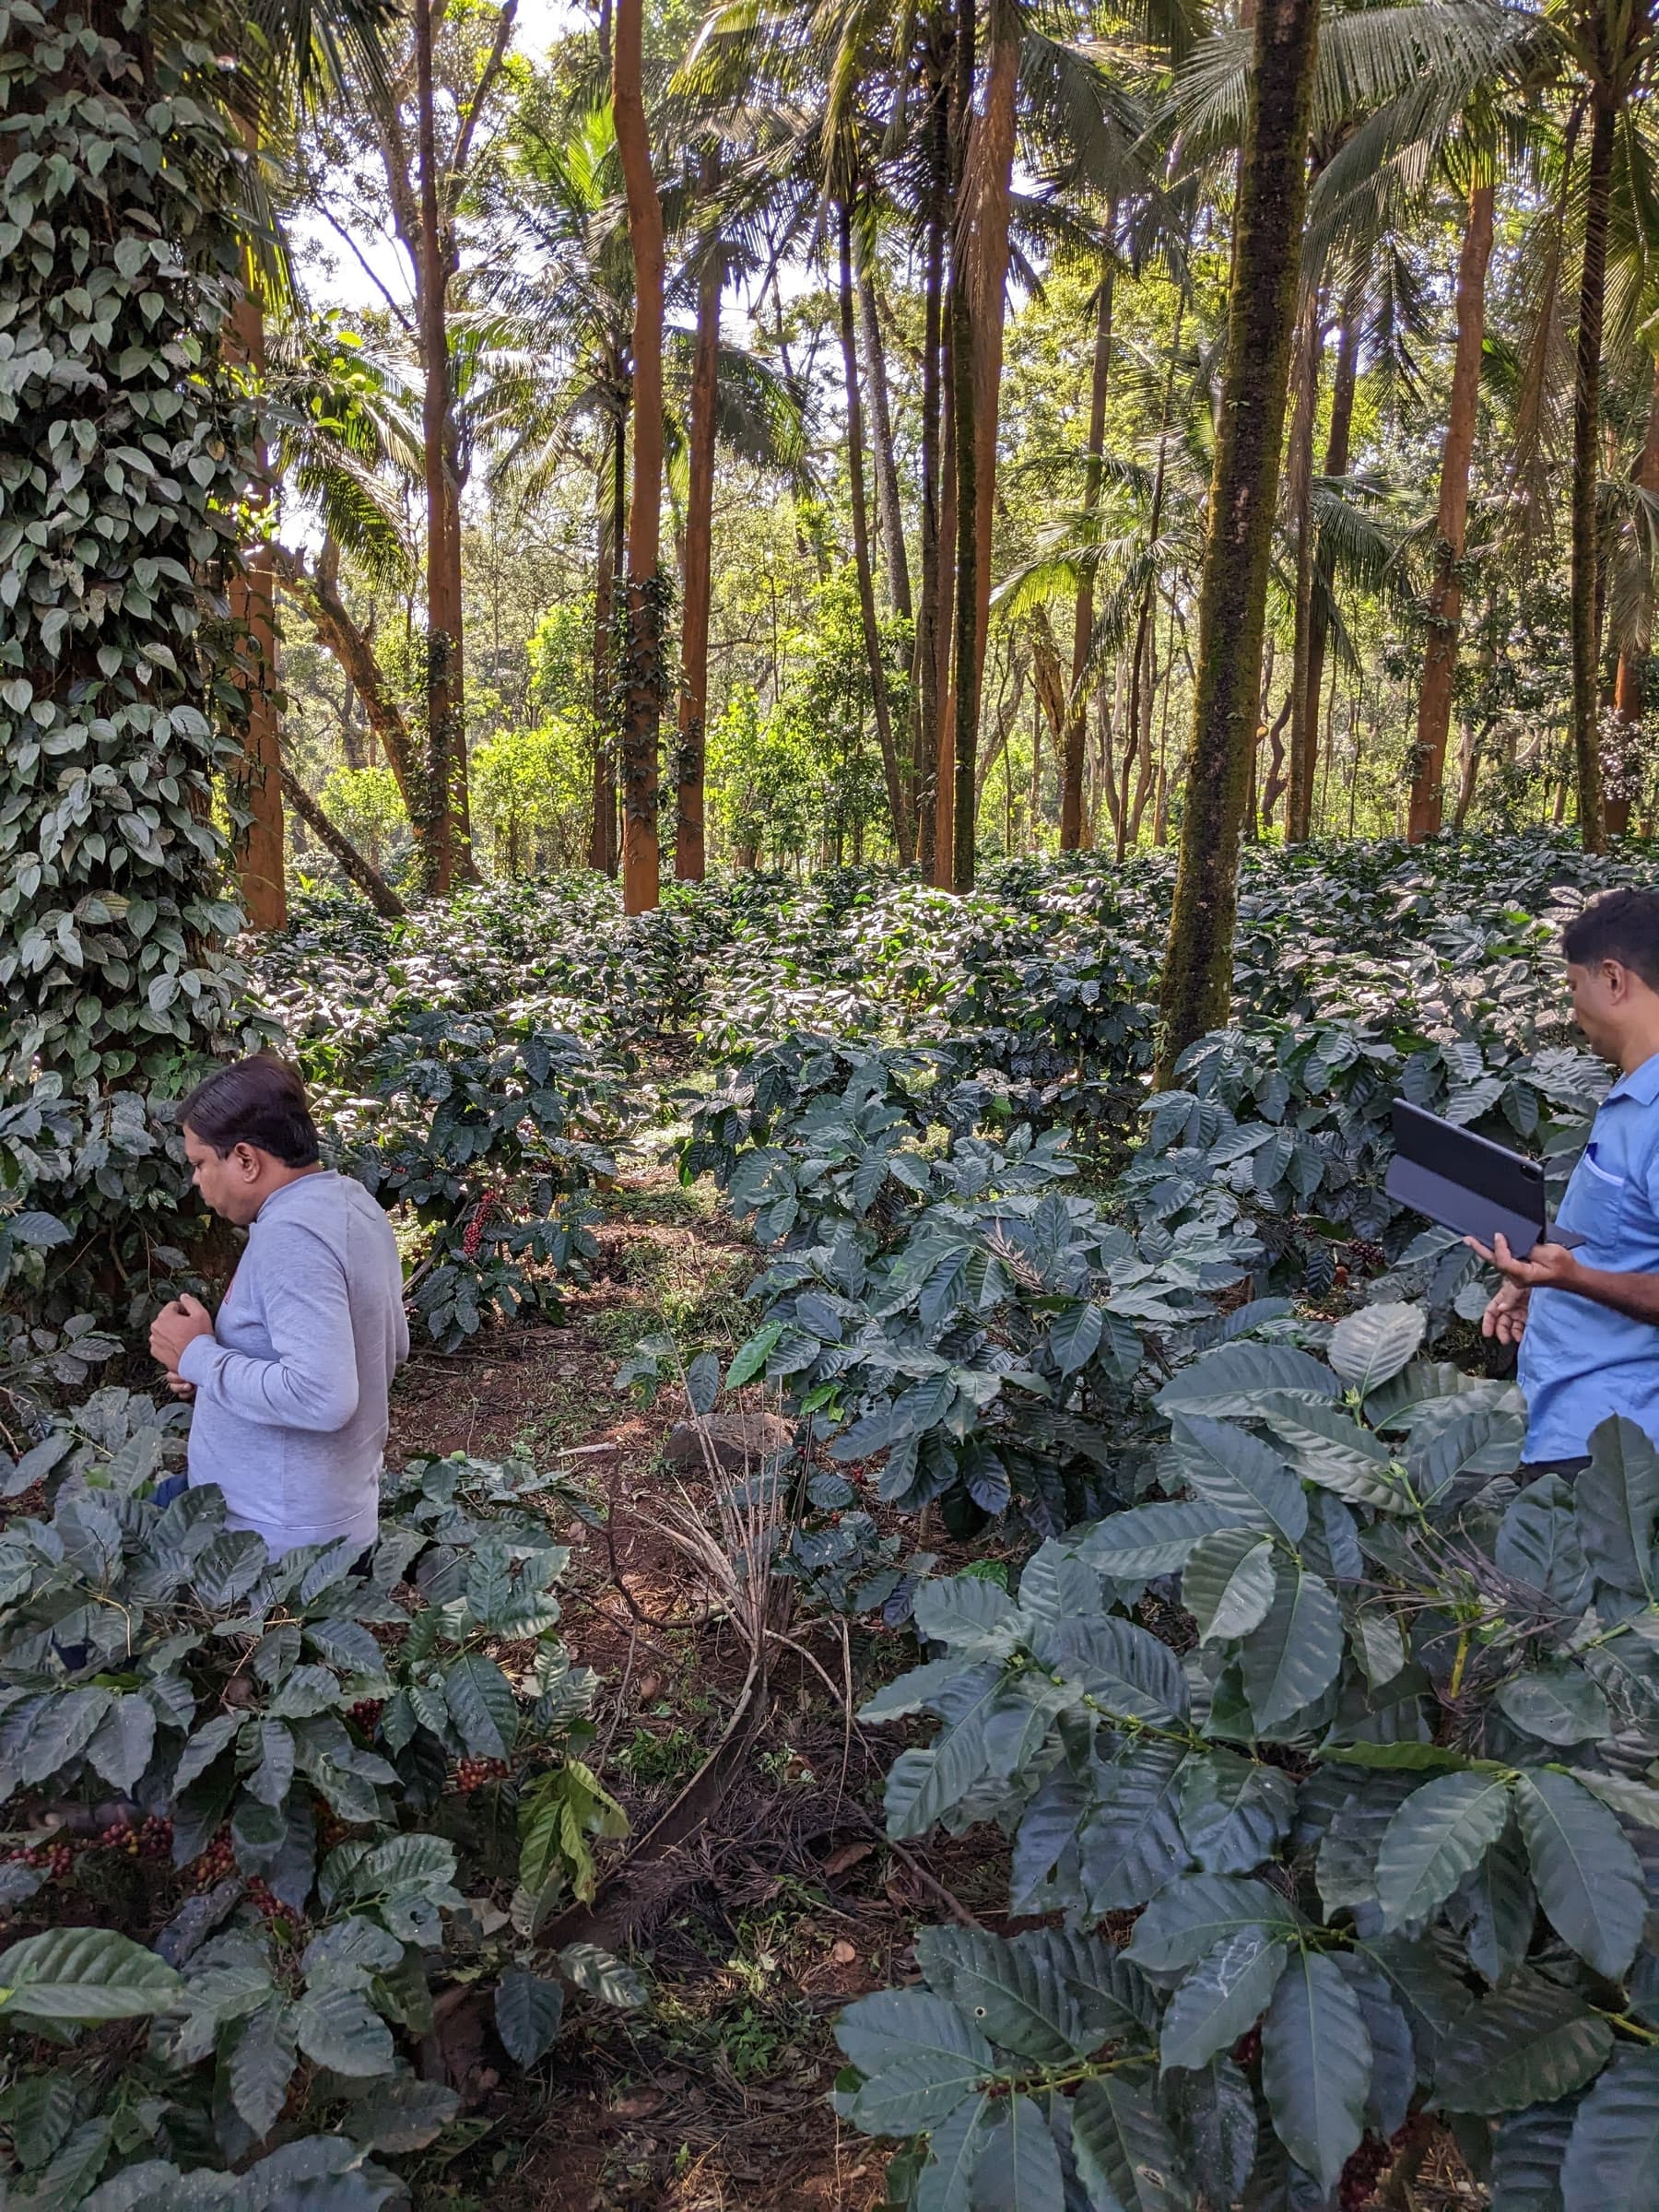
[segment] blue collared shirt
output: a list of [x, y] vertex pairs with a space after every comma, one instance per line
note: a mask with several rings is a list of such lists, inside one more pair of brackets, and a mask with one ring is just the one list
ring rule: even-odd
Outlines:
[[[1593, 1429], [1614, 1413], [1625, 1415], [1659, 1441], [1659, 1328], [1559, 1289], [1535, 1289], [1531, 1296], [1517, 1371], [1530, 1413], [1524, 1456], [1533, 1463], [1585, 1455]], [[1615, 1083], [1596, 1114], [1589, 1141], [1572, 1174], [1558, 1216], [1559, 1225], [1585, 1239], [1577, 1254], [1587, 1266], [1621, 1272], [1659, 1273], [1659, 1053]]]

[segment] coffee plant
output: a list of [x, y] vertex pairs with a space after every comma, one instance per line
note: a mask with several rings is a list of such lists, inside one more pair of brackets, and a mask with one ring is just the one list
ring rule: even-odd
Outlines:
[[324, 1108], [335, 1157], [389, 1207], [403, 1207], [429, 1232], [429, 1249], [412, 1288], [412, 1302], [442, 1349], [455, 1349], [494, 1314], [511, 1320], [524, 1305], [557, 1312], [548, 1277], [582, 1277], [594, 1251], [589, 1197], [597, 1178], [615, 1176], [615, 1162], [603, 1144], [627, 1129], [623, 1070], [572, 1037], [522, 1020], [430, 1012], [418, 1015], [365, 1057], [360, 1073], [375, 1088], [373, 1103], [333, 1100]]
[[1416, 2114], [1441, 2118], [1498, 2204], [1557, 2202], [1568, 2212], [1639, 2202], [1659, 2107], [1659, 2008], [1643, 1930], [1659, 1897], [1659, 1676], [1653, 1668], [1659, 1451], [1621, 1418], [1595, 1431], [1592, 1468], [1575, 1483], [1515, 1476], [1524, 1424], [1515, 1392], [1421, 1358], [1422, 1311], [1384, 1303], [1339, 1322], [1323, 1347], [1234, 1339], [1182, 1367], [1161, 1389], [1160, 1497], [1043, 1543], [1010, 1594], [971, 1574], [923, 1584], [912, 1614], [932, 1655], [865, 1704], [865, 1724], [936, 1715], [933, 1742], [900, 1753], [886, 1787], [888, 1828], [900, 1839], [994, 1820], [1010, 1838], [1009, 1912], [1057, 1916], [1057, 1924], [1009, 1939], [956, 1928], [928, 1931], [916, 1947], [926, 1986], [865, 1998], [843, 2016], [841, 2110], [867, 2133], [921, 2138], [898, 2183], [917, 2206], [1310, 2205], [1366, 2194]]
[[[559, 1902], [594, 1893], [595, 1841], [624, 1832], [622, 1815], [582, 1759], [593, 1677], [572, 1665], [556, 1630], [565, 1551], [547, 1536], [548, 1479], [520, 1465], [429, 1460], [387, 1481], [379, 1542], [362, 1560], [349, 1543], [269, 1558], [259, 1536], [229, 1529], [217, 1488], [173, 1490], [164, 1478], [177, 1421], [145, 1419], [146, 1401], [107, 1391], [42, 1441], [17, 1472], [50, 1484], [50, 1510], [0, 1531], [0, 1793], [16, 1846], [0, 1866], [0, 1902], [14, 1933], [0, 1978], [11, 2044], [1, 2102], [14, 2202], [67, 2206], [159, 2204], [187, 2180], [205, 2204], [304, 2201], [339, 2208], [391, 2201], [405, 2183], [378, 2161], [430, 2145], [458, 2114], [457, 2089], [411, 2064], [439, 2005], [477, 1989], [505, 2055], [532, 2065], [549, 2049], [571, 1989], [616, 2004], [640, 2000], [631, 1972], [589, 1946], [545, 1958], [535, 1933]], [[72, 2072], [53, 2053], [65, 2041], [78, 2053]]]

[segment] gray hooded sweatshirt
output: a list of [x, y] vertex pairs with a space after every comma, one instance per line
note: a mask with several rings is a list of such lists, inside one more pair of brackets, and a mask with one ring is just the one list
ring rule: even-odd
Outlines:
[[353, 1538], [367, 1547], [377, 1534], [379, 1481], [389, 1423], [389, 1383], [409, 1348], [399, 1255], [388, 1218], [359, 1182], [325, 1170], [286, 1183], [266, 1199], [250, 1229], [246, 1248], [216, 1319], [215, 1329], [186, 1346], [178, 1371], [196, 1387], [187, 1461], [191, 1487], [217, 1484], [226, 1496], [229, 1527], [258, 1532], [274, 1556], [296, 1547]]

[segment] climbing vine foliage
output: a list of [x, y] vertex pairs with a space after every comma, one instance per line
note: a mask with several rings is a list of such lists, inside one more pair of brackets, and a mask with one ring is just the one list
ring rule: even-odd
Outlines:
[[33, 1267], [54, 1241], [74, 1245], [113, 1288], [168, 1235], [176, 1183], [147, 1107], [231, 1030], [238, 975], [220, 947], [239, 919], [222, 888], [224, 841], [211, 817], [212, 775], [232, 749], [239, 700], [223, 594], [234, 570], [253, 458], [253, 403], [219, 361], [241, 264], [234, 147], [222, 104], [222, 68], [208, 47], [173, 40], [141, 5], [90, 11], [68, 0], [0, 0], [0, 1175], [29, 1208], [0, 1268]]

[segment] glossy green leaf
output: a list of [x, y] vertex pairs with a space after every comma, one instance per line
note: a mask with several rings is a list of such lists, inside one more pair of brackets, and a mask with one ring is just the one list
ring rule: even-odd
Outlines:
[[1482, 1858], [1502, 1831], [1510, 1816], [1510, 1790], [1503, 1778], [1466, 1772], [1439, 1775], [1412, 1792], [1396, 1809], [1382, 1838], [1376, 1863], [1377, 1898], [1388, 1928], [1429, 1915]]
[[1327, 2190], [1334, 2188], [1362, 2134], [1371, 2071], [1371, 2049], [1358, 1996], [1332, 1958], [1316, 1951], [1293, 1955], [1275, 1989], [1262, 2032], [1262, 2080], [1276, 2132], [1292, 2157]]
[[1598, 1972], [1617, 1980], [1630, 1964], [1641, 1938], [1648, 1907], [1641, 1866], [1614, 1814], [1568, 1776], [1545, 1770], [1524, 1774], [1516, 1793], [1517, 1812], [1541, 1906], [1559, 1935]]
[[1341, 1319], [1332, 1332], [1326, 1354], [1331, 1366], [1341, 1381], [1363, 1398], [1401, 1372], [1415, 1356], [1423, 1340], [1426, 1325], [1425, 1309], [1416, 1305], [1378, 1303], [1363, 1307]]
[[1159, 2039], [1159, 2063], [1162, 2070], [1202, 2068], [1219, 2052], [1227, 2051], [1253, 2026], [1266, 2007], [1288, 1956], [1286, 1943], [1258, 1928], [1246, 1928], [1227, 1938], [1191, 1969], [1177, 1988], [1165, 2013]]
[[1581, 2088], [1599, 2071], [1613, 2045], [1613, 2030], [1576, 1992], [1524, 1969], [1473, 2008], [1446, 2037], [1435, 2065], [1434, 2088], [1437, 2100], [1450, 2111], [1491, 2115], [1554, 2102]]
[[1272, 1542], [1249, 1526], [1221, 1530], [1201, 1539], [1187, 1559], [1182, 1578], [1182, 1598], [1198, 1623], [1201, 1641], [1224, 1641], [1247, 1634], [1260, 1624], [1272, 1600], [1275, 1585], [1274, 1549]]
[[1335, 1679], [1341, 1665], [1344, 1641], [1340, 1610], [1328, 1583], [1293, 1563], [1279, 1567], [1274, 1600], [1262, 1624], [1244, 1643], [1240, 1660], [1245, 1691], [1258, 1728], [1270, 1730], [1318, 1699]]
[[1175, 1418], [1171, 1432], [1181, 1474], [1206, 1501], [1278, 1534], [1291, 1545], [1299, 1541], [1307, 1528], [1308, 1500], [1300, 1482], [1276, 1453], [1244, 1429], [1194, 1412]]
[[1563, 2212], [1652, 2212], [1659, 2203], [1659, 2049], [1625, 2046], [1582, 2100], [1572, 2123], [1559, 2174]]

